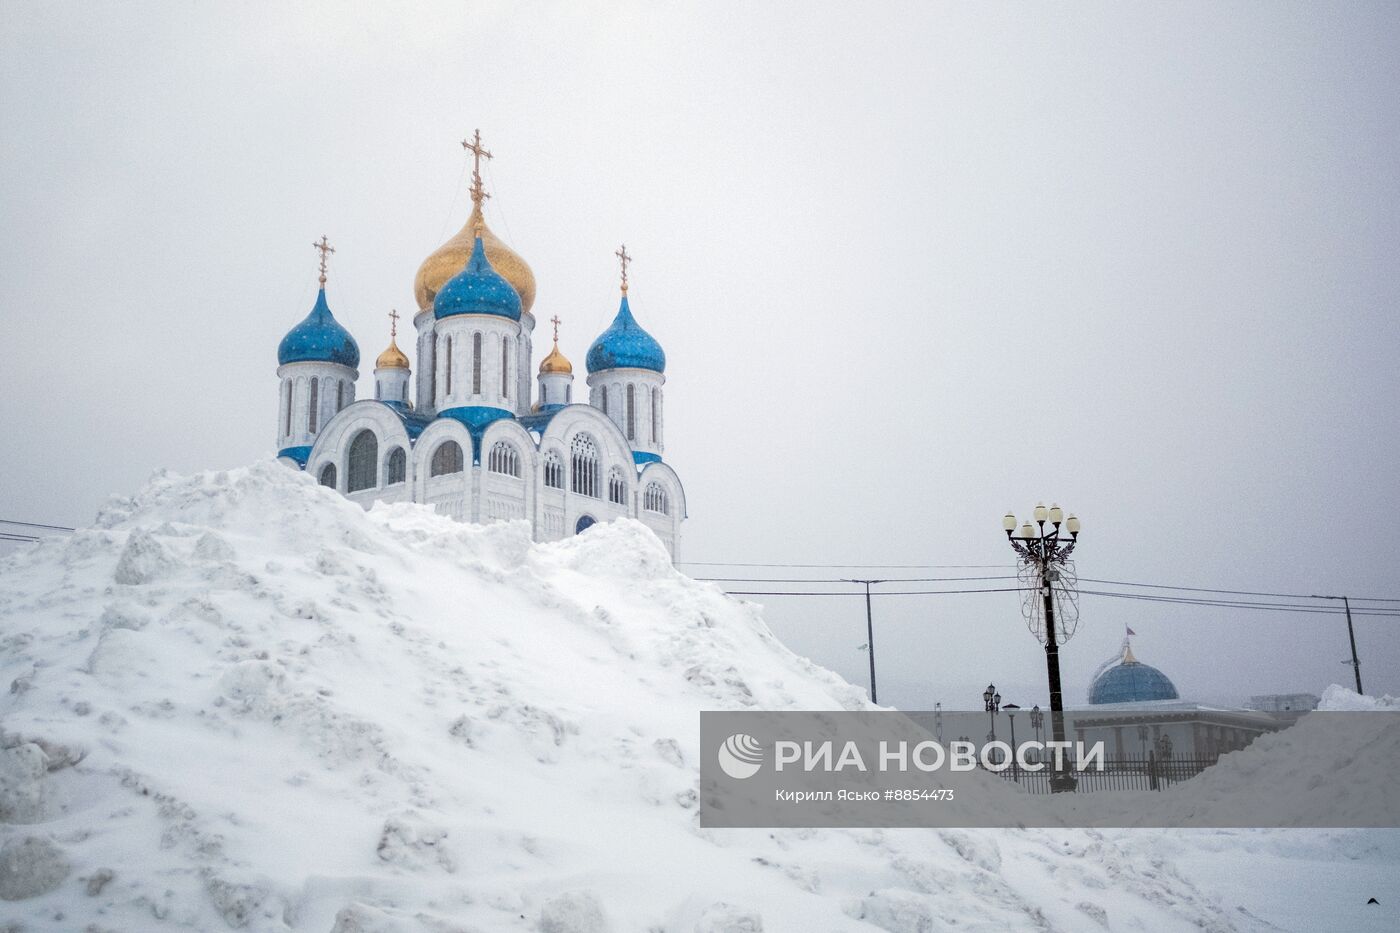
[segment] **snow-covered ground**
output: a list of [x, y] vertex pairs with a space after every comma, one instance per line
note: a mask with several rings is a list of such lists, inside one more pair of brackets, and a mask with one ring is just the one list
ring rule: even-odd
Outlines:
[[[1138, 831], [700, 830], [696, 813], [699, 709], [866, 709], [864, 692], [783, 648], [754, 609], [674, 571], [660, 543], [639, 523], [610, 523], [559, 544], [533, 545], [523, 524], [461, 525], [409, 504], [363, 510], [297, 473], [266, 462], [245, 469], [186, 477], [159, 475], [134, 498], [109, 504], [93, 527], [0, 561], [0, 793], [0, 930], [293, 930], [320, 933], [535, 930], [557, 933], [652, 931], [1396, 929], [1400, 894], [1400, 833], [1388, 831]], [[1330, 706], [1373, 702], [1330, 690]]]

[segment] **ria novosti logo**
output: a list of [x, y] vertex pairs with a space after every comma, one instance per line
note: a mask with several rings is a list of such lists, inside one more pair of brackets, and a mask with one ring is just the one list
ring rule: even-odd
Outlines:
[[761, 768], [763, 761], [763, 748], [760, 742], [752, 736], [744, 733], [737, 733], [730, 736], [721, 745], [717, 754], [719, 765], [726, 775], [735, 779], [746, 779], [753, 776]]

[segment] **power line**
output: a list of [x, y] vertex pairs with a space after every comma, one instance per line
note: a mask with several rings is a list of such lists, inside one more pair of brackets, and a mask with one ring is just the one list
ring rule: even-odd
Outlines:
[[[781, 578], [762, 578], [742, 577], [738, 578], [712, 577], [696, 577], [699, 582], [799, 583], [825, 584], [829, 583], [850, 582], [843, 579]], [[912, 583], [986, 581], [1019, 579], [1013, 575], [999, 575], [997, 576], [969, 576], [913, 578], [890, 578], [872, 582], [885, 583]]]
[[[1307, 594], [1231, 590], [1131, 582], [1092, 578], [1079, 578], [1084, 582], [1098, 583], [1123, 586], [1208, 593], [1216, 593], [1232, 595], [1244, 595], [1296, 599], [1313, 599], [1334, 598]], [[1400, 598], [1380, 598], [1348, 597], [1356, 601], [1373, 602], [1400, 602]]]
[[9, 524], [71, 532], [77, 529], [67, 526], [63, 526], [6, 519], [0, 519], [0, 524]]
[[847, 569], [851, 570], [864, 569], [996, 569], [1001, 570], [1014, 569], [1015, 565], [1002, 564], [992, 565], [941, 565], [919, 564], [820, 564], [788, 563], [755, 563], [699, 561], [676, 561], [679, 566], [694, 566], [811, 569]]

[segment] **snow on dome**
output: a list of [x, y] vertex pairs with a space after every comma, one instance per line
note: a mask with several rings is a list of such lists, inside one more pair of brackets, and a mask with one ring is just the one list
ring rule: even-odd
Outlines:
[[[0, 912], [25, 929], [153, 929], [153, 915], [173, 929], [336, 930], [764, 931], [1084, 928], [1086, 917], [1112, 916], [1116, 929], [1230, 929], [1235, 916], [1179, 873], [1127, 854], [1133, 837], [1075, 831], [701, 830], [696, 823], [699, 709], [869, 709], [863, 690], [783, 648], [752, 606], [678, 573], [657, 538], [639, 522], [614, 521], [558, 543], [532, 544], [527, 523], [463, 524], [408, 502], [363, 509], [305, 475], [273, 463], [185, 477], [159, 473], [137, 494], [109, 502], [94, 525], [0, 560], [0, 711], [0, 879], [16, 896]], [[1001, 796], [1009, 813], [1032, 804], [997, 777], [969, 773], [958, 786]]]

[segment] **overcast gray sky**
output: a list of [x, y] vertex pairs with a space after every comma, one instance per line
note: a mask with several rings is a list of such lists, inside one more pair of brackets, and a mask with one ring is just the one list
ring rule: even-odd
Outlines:
[[[316, 273], [311, 241], [325, 232], [336, 247], [327, 295], [362, 347], [364, 392], [393, 307], [410, 314], [415, 269], [466, 217], [464, 137], [479, 126], [490, 149], [488, 222], [531, 263], [539, 283], [537, 318], [563, 317], [564, 351], [576, 362], [616, 311], [615, 247], [634, 252], [632, 308], [668, 351], [668, 456], [686, 483], [691, 511], [681, 557], [698, 561], [1010, 566], [999, 517], [1055, 499], [1084, 518], [1080, 576], [1246, 590], [1400, 597], [1395, 571], [1400, 327], [1400, 8], [1393, 4], [591, 4], [65, 4], [0, 2], [0, 310], [4, 323], [0, 517], [85, 524], [108, 493], [132, 491], [153, 469], [229, 467], [273, 453], [278, 339], [311, 308]], [[1080, 632], [1063, 653], [1070, 703], [1131, 623], [1139, 657], [1170, 674], [1188, 699], [1227, 699], [1349, 682], [1345, 625], [1334, 616], [1214, 609], [1084, 596]], [[1022, 706], [1045, 701], [1043, 656], [1021, 622], [1015, 593], [876, 601], [883, 700], [969, 706], [989, 679]], [[863, 683], [864, 606], [858, 599], [773, 599], [767, 615], [789, 645]], [[1400, 692], [1400, 619], [1357, 619], [1367, 689]]]

